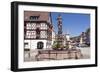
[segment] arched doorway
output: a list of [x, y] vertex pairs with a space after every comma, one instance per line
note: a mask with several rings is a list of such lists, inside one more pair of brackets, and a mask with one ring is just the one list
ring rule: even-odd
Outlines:
[[37, 45], [37, 49], [43, 49], [44, 45], [44, 43], [42, 42], [38, 42]]

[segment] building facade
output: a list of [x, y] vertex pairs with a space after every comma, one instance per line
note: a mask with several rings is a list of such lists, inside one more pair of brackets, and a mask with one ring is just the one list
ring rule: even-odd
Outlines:
[[31, 49], [38, 50], [42, 49], [43, 50], [50, 49], [51, 48], [52, 40], [52, 27], [53, 29], [52, 23], [51, 16], [49, 12], [45, 12], [31, 11], [24, 11], [24, 48], [27, 49]]

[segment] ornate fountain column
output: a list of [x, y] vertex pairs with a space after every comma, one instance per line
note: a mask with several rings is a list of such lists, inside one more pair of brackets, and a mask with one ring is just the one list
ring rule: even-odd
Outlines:
[[59, 15], [57, 18], [57, 22], [58, 26], [57, 24], [58, 28], [58, 35], [57, 42], [58, 40], [58, 45], [60, 45], [59, 48], [62, 46], [63, 46], [63, 42], [62, 29], [62, 18], [60, 14]]

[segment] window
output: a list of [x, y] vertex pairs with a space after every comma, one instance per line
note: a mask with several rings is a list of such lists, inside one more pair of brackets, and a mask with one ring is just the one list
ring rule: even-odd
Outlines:
[[47, 32], [45, 31], [41, 31], [40, 36], [41, 34], [41, 38], [47, 38]]
[[45, 23], [41, 23], [41, 29], [47, 29], [47, 25]]
[[31, 34], [30, 30], [29, 32], [28, 30], [26, 33], [26, 38], [30, 38]]
[[36, 23], [32, 23], [31, 25], [31, 29], [36, 29]]
[[36, 23], [27, 23], [26, 25], [26, 29], [36, 29]]
[[26, 24], [26, 29], [31, 29], [31, 24], [29, 23]]
[[31, 31], [31, 38], [36, 38], [36, 32], [35, 31]]
[[25, 42], [24, 45], [25, 49], [28, 45], [28, 42]]
[[25, 41], [24, 45], [28, 45], [27, 41], [26, 43]]
[[36, 32], [34, 31], [27, 31], [26, 34], [26, 38], [36, 38]]
[[39, 18], [39, 16], [30, 16], [30, 20], [38, 20]]
[[38, 42], [37, 45], [37, 49], [43, 49], [44, 45], [44, 43], [42, 42]]

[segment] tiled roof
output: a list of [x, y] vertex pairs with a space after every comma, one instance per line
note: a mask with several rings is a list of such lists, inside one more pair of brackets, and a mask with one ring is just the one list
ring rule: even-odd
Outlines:
[[[50, 21], [49, 17], [50, 19], [50, 12], [45, 12], [33, 11], [24, 11], [24, 21]], [[30, 16], [38, 16], [38, 19], [34, 20], [30, 20]]]

